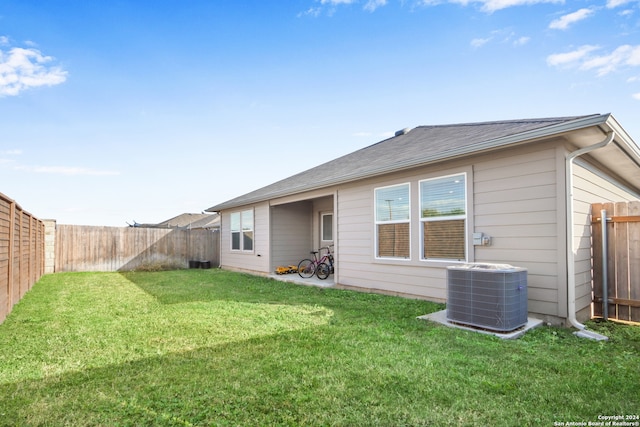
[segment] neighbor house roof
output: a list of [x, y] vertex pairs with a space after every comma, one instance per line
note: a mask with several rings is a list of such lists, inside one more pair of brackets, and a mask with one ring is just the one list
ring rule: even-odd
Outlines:
[[219, 223], [220, 219], [218, 214], [208, 214], [184, 213], [177, 216], [157, 224], [137, 224], [136, 227], [153, 228], [188, 228], [192, 229], [203, 228], [214, 228], [219, 227]]
[[[213, 212], [325, 187], [428, 164], [453, 158], [482, 152], [523, 143], [605, 124], [611, 115], [595, 115], [483, 122], [445, 125], [421, 126], [408, 130], [398, 131], [395, 136], [246, 194], [211, 207], [206, 211]], [[640, 152], [631, 140], [631, 155], [640, 158]]]

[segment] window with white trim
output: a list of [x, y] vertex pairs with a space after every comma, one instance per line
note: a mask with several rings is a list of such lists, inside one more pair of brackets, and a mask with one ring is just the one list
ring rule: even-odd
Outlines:
[[254, 228], [253, 219], [253, 210], [247, 210], [240, 212], [235, 212], [230, 214], [231, 249], [231, 250], [244, 251], [253, 251]]
[[393, 258], [410, 259], [410, 183], [391, 186], [374, 189], [375, 197], [376, 248], [376, 257], [381, 258]]
[[322, 213], [321, 216], [321, 237], [322, 241], [333, 241], [333, 230], [332, 232], [333, 224], [333, 213]]
[[465, 261], [466, 257], [466, 211], [466, 174], [463, 173], [420, 181], [420, 218], [422, 231], [421, 235], [422, 241], [422, 259], [431, 260]]

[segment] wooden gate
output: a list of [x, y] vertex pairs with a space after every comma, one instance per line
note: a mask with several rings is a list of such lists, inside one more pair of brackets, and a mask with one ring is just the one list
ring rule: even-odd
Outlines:
[[[593, 284], [593, 308], [594, 316], [612, 319], [627, 321], [640, 322], [640, 202], [598, 203], [592, 205], [592, 240]], [[607, 287], [607, 295], [608, 305], [604, 307], [603, 288]], [[604, 231], [605, 245], [603, 245], [603, 223], [607, 223]], [[601, 212], [606, 210], [606, 218], [603, 222]]]

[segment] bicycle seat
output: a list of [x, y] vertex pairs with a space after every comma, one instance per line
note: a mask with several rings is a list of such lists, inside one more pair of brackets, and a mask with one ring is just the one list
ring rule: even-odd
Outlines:
[[319, 253], [317, 252], [319, 251], [311, 251], [310, 254], [314, 254], [314, 255]]

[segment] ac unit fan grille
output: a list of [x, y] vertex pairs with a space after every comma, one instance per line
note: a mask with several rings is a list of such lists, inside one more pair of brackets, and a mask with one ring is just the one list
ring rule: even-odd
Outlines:
[[486, 329], [503, 332], [511, 331], [526, 325], [528, 319], [527, 294], [527, 269], [513, 267], [500, 269], [490, 269], [490, 265], [485, 264], [477, 268], [473, 264], [460, 267], [448, 267], [447, 272], [447, 319], [453, 322]]

